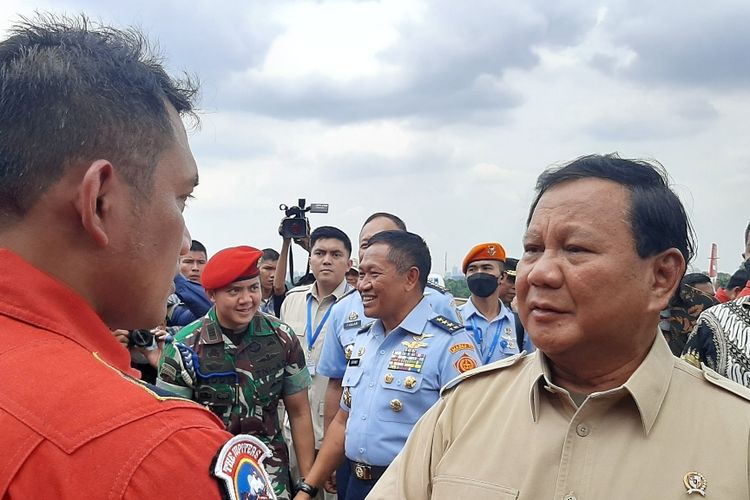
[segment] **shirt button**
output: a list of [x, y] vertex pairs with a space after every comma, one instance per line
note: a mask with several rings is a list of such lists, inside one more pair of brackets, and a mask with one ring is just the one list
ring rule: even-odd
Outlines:
[[574, 494], [570, 493], [563, 497], [563, 500], [577, 500], [577, 498]]
[[369, 384], [369, 387], [373, 387], [374, 385], [373, 381], [372, 383], [371, 381]]
[[585, 437], [589, 435], [590, 431], [589, 427], [587, 425], [583, 424], [579, 424], [578, 426], [577, 424], [576, 431], [577, 435], [581, 437]]
[[365, 449], [363, 448], [359, 448], [359, 452], [362, 453], [366, 452], [365, 451]]
[[361, 419], [364, 420], [366, 420], [367, 416], [366, 418], [366, 415], [362, 415]]
[[385, 353], [385, 351], [384, 350], [380, 350], [379, 353], [380, 355], [384, 355]]

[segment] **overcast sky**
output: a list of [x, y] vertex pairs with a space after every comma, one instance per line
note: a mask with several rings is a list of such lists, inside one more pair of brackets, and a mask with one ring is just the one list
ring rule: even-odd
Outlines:
[[373, 211], [390, 211], [400, 216], [431, 245], [434, 271], [451, 270], [476, 242], [501, 241], [510, 256], [520, 256], [522, 232], [536, 177], [545, 167], [589, 153], [619, 152], [623, 157], [656, 158], [667, 168], [695, 226], [699, 249], [694, 266], [706, 270], [711, 241], [719, 244], [719, 271], [732, 272], [740, 262], [744, 229], [750, 219], [750, 141], [747, 137], [750, 112], [750, 3], [744, 0], [688, 1], [683, 0], [643, 1], [285, 1], [5, 0], [0, 4], [0, 32], [21, 15], [33, 15], [34, 10], [70, 14], [83, 13], [109, 24], [141, 27], [166, 58], [170, 71], [194, 73], [202, 81], [201, 126], [190, 135], [202, 180], [186, 216], [192, 235], [209, 246], [209, 253], [237, 244], [278, 247], [279, 203], [294, 204], [298, 198], [330, 204], [330, 214], [310, 216], [313, 225], [337, 225], [356, 240], [362, 221]]

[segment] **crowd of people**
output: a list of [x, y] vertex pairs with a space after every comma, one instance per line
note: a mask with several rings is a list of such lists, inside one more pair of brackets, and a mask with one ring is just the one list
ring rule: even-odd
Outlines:
[[[450, 292], [427, 281], [432, 262], [428, 243], [396, 215], [378, 210], [364, 220], [354, 246], [349, 236], [335, 226], [319, 226], [304, 238], [281, 237], [280, 250], [243, 245], [210, 252], [188, 234], [181, 213], [199, 178], [181, 118], [193, 110], [194, 85], [170, 78], [137, 31], [92, 26], [86, 19], [41, 18], [18, 25], [0, 49], [0, 370], [8, 377], [0, 392], [0, 498], [153, 498], [164, 497], [270, 499], [447, 499], [469, 494], [481, 498], [683, 498], [690, 495], [750, 498], [750, 223], [745, 230], [744, 264], [719, 291], [703, 273], [684, 274], [695, 250], [689, 220], [661, 165], [612, 155], [586, 155], [540, 174], [522, 238], [524, 254], [513, 260], [499, 241], [468, 243], [462, 266], [470, 294], [459, 307]], [[310, 274], [299, 285], [286, 286], [287, 259], [293, 243], [308, 251]]]

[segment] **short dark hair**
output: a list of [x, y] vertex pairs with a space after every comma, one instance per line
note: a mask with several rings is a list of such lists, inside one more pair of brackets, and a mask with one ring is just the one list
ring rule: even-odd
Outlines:
[[83, 15], [75, 17], [40, 15], [34, 20], [24, 19], [10, 29], [11, 36], [0, 43], [0, 209], [0, 218], [19, 220], [33, 207], [43, 193], [60, 179], [67, 168], [106, 158], [141, 198], [150, 192], [154, 168], [163, 152], [176, 138], [167, 107], [169, 103], [180, 114], [192, 114], [197, 87], [190, 81], [175, 81], [164, 70], [161, 59], [153, 54], [145, 37], [135, 29], [122, 30], [93, 24]]
[[731, 276], [729, 280], [726, 288], [729, 290], [739, 287], [743, 288], [750, 279], [748, 271], [743, 267], [741, 267]]
[[403, 231], [408, 231], [405, 223], [402, 219], [395, 215], [385, 212], [376, 212], [369, 216], [364, 222], [362, 227], [363, 227], [372, 221], [378, 218], [385, 218], [391, 220], [399, 229]]
[[341, 230], [335, 227], [329, 226], [320, 226], [311, 233], [310, 240], [310, 251], [314, 247], [317, 241], [321, 239], [335, 239], [341, 241], [344, 245], [348, 253], [347, 257], [351, 255], [352, 249], [352, 245], [348, 236]]
[[642, 259], [671, 248], [678, 248], [687, 264], [693, 258], [695, 246], [692, 228], [682, 203], [669, 186], [667, 173], [661, 165], [655, 162], [620, 158], [616, 153], [604, 155], [594, 154], [580, 157], [560, 167], [548, 169], [539, 176], [536, 186], [537, 194], [532, 203], [527, 221], [527, 227], [542, 195], [551, 188], [564, 182], [588, 178], [598, 178], [615, 182], [627, 188], [630, 193], [630, 201], [629, 218], [637, 253]]
[[190, 251], [197, 252], [202, 252], [206, 255], [207, 255], [207, 251], [205, 246], [200, 242], [197, 240], [192, 240], [191, 242]]
[[427, 284], [428, 275], [431, 268], [431, 256], [426, 243], [419, 235], [405, 231], [393, 230], [378, 232], [368, 241], [368, 248], [375, 244], [381, 243], [389, 246], [388, 257], [389, 261], [394, 264], [397, 270], [400, 274], [404, 274], [412, 267], [416, 267], [419, 272], [419, 281], [422, 292]]
[[262, 260], [265, 261], [278, 261], [280, 256], [280, 254], [275, 250], [271, 248], [266, 248], [262, 250]]
[[698, 284], [705, 283], [711, 283], [711, 278], [704, 273], [697, 272], [699, 273], [689, 273], [684, 276], [682, 280], [682, 284], [685, 285], [694, 286]]

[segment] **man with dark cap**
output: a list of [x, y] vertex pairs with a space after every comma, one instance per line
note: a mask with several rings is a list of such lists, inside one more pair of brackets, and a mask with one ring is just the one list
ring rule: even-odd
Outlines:
[[303, 475], [309, 470], [313, 460], [313, 432], [307, 393], [311, 380], [299, 342], [291, 329], [274, 317], [259, 311], [262, 296], [258, 265], [262, 252], [248, 245], [223, 249], [209, 260], [202, 275], [202, 283], [214, 305], [205, 316], [182, 329], [171, 344], [166, 345], [160, 364], [158, 386], [206, 405], [222, 419], [230, 432], [251, 434], [261, 439], [274, 453], [265, 465], [278, 499], [290, 497], [288, 452], [281, 433], [278, 415], [278, 400], [283, 400], [289, 416], [297, 459]]
[[498, 297], [508, 309], [512, 309], [512, 302], [516, 295], [515, 285], [516, 269], [518, 259], [506, 257], [504, 265], [504, 270], [498, 288]]
[[504, 274], [505, 251], [501, 244], [495, 241], [474, 246], [463, 260], [462, 269], [467, 278], [467, 284], [471, 293], [469, 300], [460, 308], [466, 330], [471, 334], [481, 353], [481, 359], [484, 364], [502, 359], [520, 352], [516, 336], [515, 319], [512, 312], [498, 297], [498, 286]]

